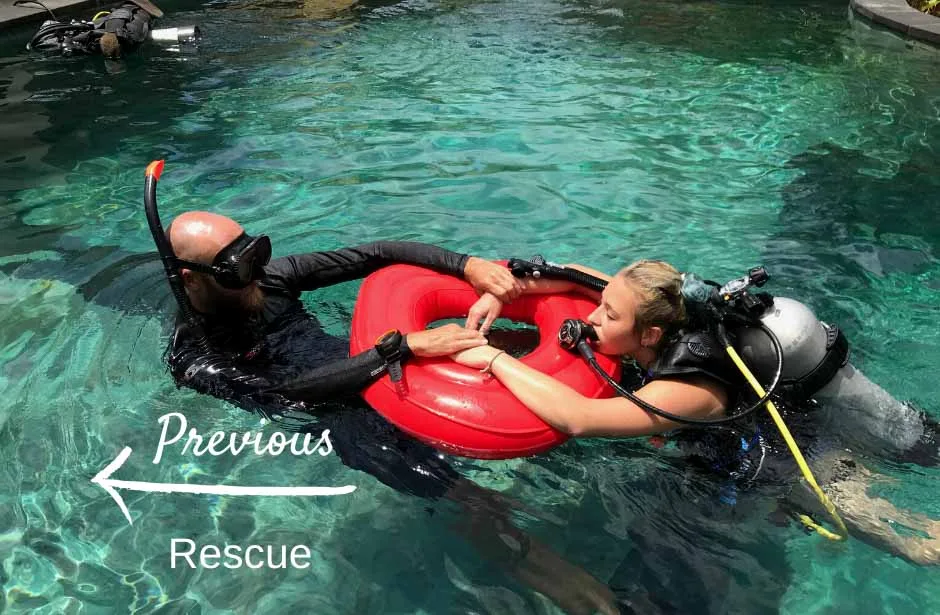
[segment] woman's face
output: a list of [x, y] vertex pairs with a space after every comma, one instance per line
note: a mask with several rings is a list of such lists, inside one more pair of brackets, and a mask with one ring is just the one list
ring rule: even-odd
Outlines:
[[633, 357], [645, 346], [649, 346], [652, 339], [650, 330], [640, 331], [636, 325], [635, 318], [636, 311], [641, 299], [636, 289], [621, 276], [617, 275], [612, 279], [603, 292], [600, 303], [587, 320], [593, 325], [598, 336], [596, 348], [601, 353], [613, 355], [625, 355]]

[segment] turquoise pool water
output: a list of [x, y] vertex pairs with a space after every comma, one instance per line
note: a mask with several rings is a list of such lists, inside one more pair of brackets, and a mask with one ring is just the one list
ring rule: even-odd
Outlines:
[[[273, 237], [276, 255], [390, 238], [419, 240], [492, 257], [544, 254], [552, 260], [583, 262], [608, 271], [639, 257], [658, 257], [716, 279], [735, 277], [759, 262], [772, 271], [771, 291], [799, 298], [849, 334], [855, 363], [886, 389], [940, 417], [933, 371], [940, 361], [936, 150], [940, 145], [940, 87], [934, 79], [937, 51], [905, 44], [850, 20], [843, 2], [438, 1], [378, 4], [326, 18], [298, 2], [210, 2], [195, 9], [180, 2], [163, 5], [172, 24], [199, 23], [208, 37], [199, 53], [182, 55], [152, 48], [120, 65], [34, 57], [20, 50], [29, 29], [0, 34], [0, 217], [0, 391], [0, 612], [19, 613], [549, 613], [559, 612], [471, 549], [452, 529], [455, 517], [344, 466], [335, 458], [179, 457], [152, 465], [160, 415], [180, 410], [202, 431], [259, 429], [258, 419], [228, 404], [174, 387], [161, 362], [172, 303], [155, 260], [141, 205], [143, 169], [152, 158], [167, 159], [159, 196], [164, 218], [194, 208], [217, 210]], [[907, 613], [940, 611], [937, 570], [916, 567], [854, 540], [841, 547], [764, 521], [760, 503], [743, 498], [734, 510], [721, 506], [707, 483], [681, 475], [643, 443], [571, 443], [539, 458], [501, 462], [454, 461], [461, 473], [522, 503], [517, 523], [591, 574], [628, 592], [670, 596], [705, 613]], [[331, 498], [247, 498], [122, 492], [136, 519], [130, 527], [108, 495], [89, 480], [126, 445], [135, 451], [117, 477], [132, 480], [273, 485], [357, 485], [355, 494]], [[201, 542], [311, 546], [312, 570], [171, 570], [168, 541], [182, 536]], [[895, 501], [940, 519], [939, 471], [870, 461], [895, 480], [880, 489]], [[307, 300], [333, 334], [347, 330], [358, 285], [350, 283], [311, 294]]]

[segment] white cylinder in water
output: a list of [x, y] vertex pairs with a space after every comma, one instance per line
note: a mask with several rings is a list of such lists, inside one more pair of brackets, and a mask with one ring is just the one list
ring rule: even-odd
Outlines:
[[[922, 414], [912, 406], [900, 402], [879, 386], [871, 381], [852, 365], [847, 362], [826, 385], [812, 395], [828, 414], [828, 428], [841, 431], [847, 443], [901, 450], [911, 447], [923, 434]], [[784, 354], [782, 379], [798, 379], [812, 372], [825, 359], [828, 326], [817, 319], [814, 313], [802, 303], [785, 297], [774, 297], [774, 306], [761, 317], [761, 321], [778, 337]], [[762, 383], [769, 383], [776, 369], [776, 354], [768, 336], [758, 328], [748, 328], [738, 332], [737, 350]]]
[[[774, 305], [761, 316], [761, 322], [776, 335], [781, 345], [784, 357], [782, 379], [787, 380], [798, 379], [812, 372], [825, 358], [828, 329], [807, 306], [795, 300], [784, 297], [774, 297]], [[777, 360], [775, 351], [769, 337], [759, 328], [753, 327], [738, 331], [737, 349], [744, 361], [763, 382], [768, 382], [775, 372]]]
[[183, 27], [179, 27], [156, 29], [151, 31], [151, 41], [176, 44], [192, 44], [197, 42], [201, 35], [201, 32], [198, 26], [187, 26]]

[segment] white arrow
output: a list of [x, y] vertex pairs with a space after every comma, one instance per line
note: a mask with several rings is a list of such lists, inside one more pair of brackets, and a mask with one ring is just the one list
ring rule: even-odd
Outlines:
[[117, 488], [148, 492], [226, 495], [279, 496], [323, 496], [349, 494], [357, 488], [352, 485], [337, 487], [276, 487], [254, 486], [174, 484], [109, 479], [111, 475], [122, 466], [132, 452], [131, 447], [125, 447], [116, 458], [93, 478], [91, 482], [98, 484], [113, 498], [131, 525], [133, 522], [125, 503], [117, 491]]

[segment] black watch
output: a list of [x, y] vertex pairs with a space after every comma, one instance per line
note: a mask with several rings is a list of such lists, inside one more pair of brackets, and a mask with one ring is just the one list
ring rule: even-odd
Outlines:
[[391, 380], [396, 383], [402, 380], [403, 375], [401, 364], [402, 357], [401, 346], [403, 338], [401, 332], [396, 329], [392, 329], [381, 335], [375, 342], [375, 348], [386, 364]]

